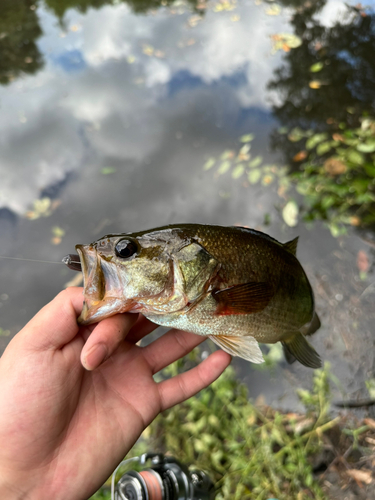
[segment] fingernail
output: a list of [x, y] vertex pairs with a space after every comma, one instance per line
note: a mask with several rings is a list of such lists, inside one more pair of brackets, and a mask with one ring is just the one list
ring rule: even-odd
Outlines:
[[88, 352], [84, 358], [84, 362], [85, 368], [89, 370], [93, 370], [99, 366], [103, 362], [107, 356], [108, 352], [106, 346], [100, 343], [93, 346]]

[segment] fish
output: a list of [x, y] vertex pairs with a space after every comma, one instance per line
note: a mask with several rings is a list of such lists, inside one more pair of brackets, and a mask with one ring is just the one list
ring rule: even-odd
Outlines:
[[306, 367], [317, 368], [321, 366], [320, 356], [306, 338], [320, 328], [320, 321], [315, 311], [314, 294], [306, 274], [296, 256], [298, 237], [283, 244], [265, 233], [247, 227], [194, 224], [173, 224], [138, 232], [109, 234], [88, 245], [76, 244], [76, 253], [62, 259], [71, 269], [82, 270], [84, 278], [84, 303], [78, 322], [82, 325], [92, 324], [118, 313], [141, 313], [155, 324], [179, 329], [208, 337], [226, 352], [254, 363], [262, 363], [264, 359], [258, 343], [270, 344], [281, 342], [289, 362], [297, 360]]

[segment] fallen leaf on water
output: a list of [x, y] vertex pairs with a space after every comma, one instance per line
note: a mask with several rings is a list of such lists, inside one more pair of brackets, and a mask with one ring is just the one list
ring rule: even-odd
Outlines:
[[77, 273], [72, 279], [64, 284], [64, 286], [65, 288], [73, 286], [80, 286], [83, 281], [83, 274], [81, 273]]
[[290, 200], [284, 207], [282, 211], [282, 215], [284, 220], [287, 225], [291, 227], [295, 227], [298, 223], [298, 215], [299, 211], [298, 206], [296, 202], [292, 200]]
[[232, 15], [230, 19], [231, 19], [232, 22], [236, 22], [240, 20], [240, 15]]
[[208, 159], [203, 166], [203, 170], [205, 170], [205, 171], [210, 169], [215, 165], [216, 161], [214, 157], [212, 157]]
[[6, 337], [10, 335], [10, 330], [6, 330], [2, 328], [0, 328], [0, 336], [2, 336]]
[[62, 239], [62, 238], [65, 234], [65, 230], [59, 227], [59, 226], [55, 226], [51, 228], [51, 231], [53, 235], [51, 242], [52, 244], [57, 245], [61, 243]]
[[364, 483], [368, 485], [372, 483], [373, 482], [372, 473], [370, 470], [360, 469], [362, 470], [355, 469], [351, 469], [346, 471], [347, 475], [352, 478], [356, 481], [360, 483]]
[[329, 83], [317, 80], [314, 80], [309, 82], [309, 87], [313, 89], [317, 89], [321, 88], [322, 85], [326, 85]]
[[369, 267], [369, 260], [367, 255], [365, 251], [361, 250], [359, 250], [357, 256], [357, 267], [360, 272], [365, 273], [368, 271]]
[[201, 16], [198, 15], [194, 15], [190, 17], [187, 22], [190, 27], [194, 27], [202, 20]]
[[144, 44], [142, 50], [144, 54], [148, 56], [152, 56], [154, 53], [154, 48], [150, 45]]
[[302, 39], [294, 34], [284, 33], [279, 34], [271, 35], [271, 39], [273, 44], [273, 53], [279, 50], [289, 51], [291, 49], [299, 47], [302, 43]]
[[323, 69], [324, 65], [322, 62], [318, 62], [310, 66], [310, 72], [314, 72], [313, 73], [321, 71]]
[[100, 173], [104, 175], [108, 175], [116, 172], [116, 168], [114, 167], [103, 167], [100, 171]]
[[129, 64], [133, 64], [135, 62], [136, 58], [134, 56], [130, 55], [127, 57], [127, 61]]
[[308, 153], [306, 150], [301, 150], [303, 151], [299, 151], [293, 158], [294, 163], [295, 162], [299, 162], [304, 160], [307, 157]]
[[254, 134], [249, 133], [249, 134], [244, 135], [240, 137], [240, 142], [251, 142], [254, 138], [255, 137]]
[[280, 5], [276, 4], [272, 4], [267, 10], [266, 8], [266, 14], [270, 16], [276, 16], [280, 14], [281, 13], [281, 9]]
[[34, 220], [39, 218], [40, 217], [46, 217], [52, 214], [52, 203], [50, 198], [49, 197], [45, 197], [34, 201], [33, 206], [33, 210], [29, 211], [26, 213], [26, 217], [31, 220]]

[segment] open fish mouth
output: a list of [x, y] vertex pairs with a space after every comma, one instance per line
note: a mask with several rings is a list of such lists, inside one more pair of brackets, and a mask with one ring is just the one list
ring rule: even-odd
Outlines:
[[[123, 286], [119, 276], [115, 265], [100, 258], [95, 248], [91, 245], [76, 245], [84, 280], [84, 302], [82, 311], [78, 319], [78, 323], [82, 325], [92, 324], [115, 314], [125, 312], [131, 309], [134, 303], [133, 301], [124, 300], [123, 293]], [[75, 261], [73, 265], [79, 267]]]

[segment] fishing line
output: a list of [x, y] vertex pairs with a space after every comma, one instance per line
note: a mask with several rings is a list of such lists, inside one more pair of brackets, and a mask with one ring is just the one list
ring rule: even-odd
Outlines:
[[43, 263], [63, 264], [65, 263], [61, 261], [55, 261], [37, 260], [33, 259], [21, 258], [10, 257], [0, 256], [0, 259], [6, 259], [22, 261], [34, 262]]

